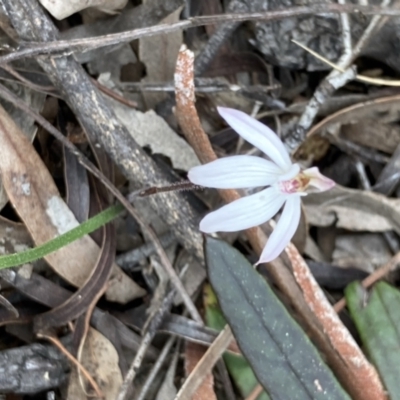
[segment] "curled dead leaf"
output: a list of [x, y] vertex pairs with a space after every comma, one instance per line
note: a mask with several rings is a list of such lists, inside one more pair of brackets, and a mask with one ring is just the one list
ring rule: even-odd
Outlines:
[[304, 197], [303, 202], [306, 211], [307, 219], [310, 225], [322, 227], [331, 225], [353, 231], [358, 231], [381, 232], [390, 230], [394, 230], [400, 234], [400, 200], [388, 198], [380, 194], [367, 191], [353, 190], [337, 185], [331, 190], [323, 193], [313, 194]]

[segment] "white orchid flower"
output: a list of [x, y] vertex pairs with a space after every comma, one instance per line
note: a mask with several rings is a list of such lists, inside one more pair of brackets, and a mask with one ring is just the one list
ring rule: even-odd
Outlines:
[[258, 263], [271, 261], [278, 257], [293, 237], [298, 226], [301, 212], [301, 197], [312, 191], [323, 191], [331, 189], [336, 183], [332, 180], [322, 175], [316, 167], [311, 168], [301, 171], [299, 165], [291, 162], [289, 155], [279, 137], [269, 128], [255, 119], [240, 111], [234, 109], [218, 107], [218, 112], [231, 127], [248, 142], [262, 151], [270, 160], [259, 157], [247, 155], [238, 155], [219, 159], [204, 165], [192, 168], [188, 174], [189, 180], [196, 185], [213, 188], [224, 189], [268, 187], [254, 194], [244, 197], [224, 206], [216, 211], [209, 213], [200, 223], [200, 230], [205, 233], [213, 233], [218, 231], [231, 232], [250, 228], [264, 223], [269, 220], [283, 207], [281, 216], [267, 242]]

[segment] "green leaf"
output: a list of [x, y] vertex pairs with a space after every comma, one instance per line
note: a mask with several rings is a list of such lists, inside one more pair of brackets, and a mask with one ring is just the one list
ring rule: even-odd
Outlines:
[[[227, 368], [232, 378], [242, 397], [246, 399], [259, 383], [251, 367], [247, 361], [243, 356], [232, 354], [227, 352], [223, 356]], [[217, 303], [217, 300], [213, 291], [210, 286], [206, 285], [204, 289], [205, 319], [207, 326], [219, 331], [223, 329], [226, 324], [226, 321]], [[268, 400], [271, 398], [264, 392], [257, 397], [257, 400]]]
[[386, 388], [388, 391], [392, 400], [400, 399], [400, 381], [399, 377], [400, 359], [400, 292], [385, 282], [380, 282], [375, 285], [368, 296], [366, 291], [359, 283], [355, 282], [348, 286], [345, 291], [346, 301], [353, 320], [356, 326], [364, 346], [370, 358], [376, 367]]
[[262, 277], [255, 271], [243, 255], [226, 243], [207, 236], [205, 249], [209, 279], [217, 296], [221, 308], [231, 328], [244, 356], [246, 357], [259, 381], [273, 399], [295, 400], [318, 399], [330, 400], [349, 399], [349, 397], [337, 381], [331, 371], [322, 360], [318, 352], [305, 334], [289, 314]]

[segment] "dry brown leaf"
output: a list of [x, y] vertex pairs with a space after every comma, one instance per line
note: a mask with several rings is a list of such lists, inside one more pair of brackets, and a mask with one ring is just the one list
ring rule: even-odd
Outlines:
[[350, 140], [361, 145], [369, 147], [391, 154], [400, 142], [400, 127], [396, 124], [383, 124], [381, 119], [365, 119], [356, 123], [344, 125], [341, 130], [340, 136], [345, 139]]
[[371, 192], [350, 189], [336, 185], [334, 188], [326, 192], [315, 194], [310, 194], [302, 199], [306, 212], [308, 222], [312, 225], [321, 227], [334, 225], [338, 227], [353, 231], [358, 231], [381, 232], [390, 230], [394, 230], [400, 234], [400, 199], [389, 199], [382, 195]]
[[[207, 349], [205, 346], [195, 343], [191, 342], [186, 342], [185, 349], [185, 366], [186, 374], [189, 375], [196, 367], [198, 363], [202, 358], [204, 354]], [[192, 395], [192, 400], [217, 400], [214, 390], [214, 379], [210, 370], [205, 377], [201, 385], [197, 389], [193, 396]]]
[[330, 115], [311, 128], [307, 134], [307, 138], [316, 134], [322, 134], [333, 126], [338, 125], [353, 124], [365, 120], [372, 119], [379, 120], [384, 123], [390, 123], [399, 119], [398, 105], [400, 100], [400, 95], [394, 95], [354, 104]]
[[118, 10], [122, 9], [127, 4], [128, 0], [39, 0], [43, 7], [55, 18], [60, 20], [66, 18], [71, 15], [82, 10], [86, 9], [90, 7], [94, 7], [102, 11], [110, 13], [114, 13]]
[[[99, 386], [106, 400], [115, 400], [119, 388], [122, 383], [122, 374], [118, 365], [119, 358], [117, 352], [109, 340], [96, 330], [90, 327], [87, 335], [80, 360], [82, 364], [89, 372]], [[67, 400], [87, 400], [87, 396], [82, 389], [82, 381], [77, 372], [75, 367], [71, 373], [69, 382]], [[85, 390], [90, 389], [86, 386]]]
[[[0, 106], [0, 171], [4, 187], [11, 202], [28, 229], [36, 245], [40, 245], [77, 226], [78, 222], [61, 197], [47, 169], [29, 141], [4, 110]], [[81, 286], [86, 280], [95, 264], [99, 254], [99, 248], [90, 236], [86, 236], [45, 257], [46, 260], [59, 275], [75, 286]], [[144, 295], [145, 291], [134, 282], [115, 264], [106, 295], [109, 300], [124, 303], [130, 300]]]
[[22, 224], [14, 222], [0, 216], [0, 255], [10, 254], [27, 250], [32, 246], [32, 240], [26, 228]]
[[335, 249], [332, 256], [332, 261], [334, 265], [345, 267], [355, 267], [370, 273], [374, 272], [380, 266], [387, 263], [391, 258], [392, 254], [383, 235], [376, 233], [361, 233], [357, 234], [349, 234], [337, 235], [335, 242]]
[[116, 102], [112, 101], [111, 103], [118, 118], [127, 128], [131, 134], [140, 146], [149, 146], [154, 153], [164, 154], [170, 158], [175, 168], [184, 170], [188, 170], [193, 167], [199, 164], [198, 158], [192, 148], [170, 128], [168, 124], [152, 110], [143, 113]]
[[[165, 82], [172, 81], [175, 69], [176, 62], [179, 50], [183, 40], [183, 32], [180, 30], [175, 32], [149, 37], [144, 37], [139, 40], [139, 57], [141, 62], [145, 64], [146, 68], [146, 77], [142, 79], [142, 82]], [[166, 93], [143, 93], [146, 103], [148, 109], [153, 109], [157, 103], [165, 99]], [[182, 10], [182, 6], [168, 16], [160, 21], [160, 23], [171, 23], [178, 22], [180, 14]], [[149, 0], [144, 0], [143, 3], [149, 2]]]

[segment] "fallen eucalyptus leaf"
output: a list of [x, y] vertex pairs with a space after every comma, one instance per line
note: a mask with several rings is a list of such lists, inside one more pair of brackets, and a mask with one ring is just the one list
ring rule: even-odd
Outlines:
[[171, 129], [167, 123], [152, 110], [143, 113], [116, 102], [112, 101], [113, 108], [119, 120], [123, 123], [140, 146], [149, 146], [153, 153], [159, 153], [168, 156], [171, 160], [175, 168], [181, 169], [186, 171], [195, 166], [199, 165], [199, 161], [195, 153], [185, 140], [180, 137]]
[[400, 234], [400, 199], [390, 199], [382, 195], [368, 191], [353, 190], [337, 185], [332, 189], [322, 193], [306, 195], [303, 199], [303, 204], [305, 208], [307, 219], [310, 225], [324, 227], [333, 225], [339, 228], [343, 228], [352, 231], [358, 231], [381, 232], [390, 230], [394, 230]]

